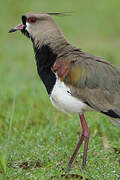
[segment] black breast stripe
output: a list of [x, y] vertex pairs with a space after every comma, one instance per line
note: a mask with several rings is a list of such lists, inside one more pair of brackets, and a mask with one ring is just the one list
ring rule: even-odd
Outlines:
[[44, 84], [46, 88], [49, 95], [50, 95], [52, 90], [54, 86], [56, 81], [56, 77], [54, 73], [51, 70], [51, 68], [56, 60], [57, 55], [53, 53], [49, 46], [50, 45], [45, 45], [39, 48], [36, 48], [34, 45], [35, 56], [36, 60], [37, 68], [38, 73]]

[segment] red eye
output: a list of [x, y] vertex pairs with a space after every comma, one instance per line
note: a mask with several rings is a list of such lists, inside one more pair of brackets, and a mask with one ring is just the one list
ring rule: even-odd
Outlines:
[[35, 23], [37, 20], [37, 18], [35, 17], [30, 17], [29, 19], [28, 17], [28, 22], [31, 23]]

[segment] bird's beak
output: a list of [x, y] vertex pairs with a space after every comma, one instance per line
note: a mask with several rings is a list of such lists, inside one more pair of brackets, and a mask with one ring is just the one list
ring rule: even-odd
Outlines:
[[23, 24], [19, 24], [19, 25], [9, 31], [9, 33], [14, 32], [18, 30], [24, 30], [22, 29], [26, 26]]

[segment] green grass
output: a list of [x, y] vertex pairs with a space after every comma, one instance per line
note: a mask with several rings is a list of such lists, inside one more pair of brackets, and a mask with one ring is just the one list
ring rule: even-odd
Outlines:
[[79, 119], [77, 115], [67, 115], [60, 112], [54, 108], [51, 104], [45, 89], [36, 72], [36, 68], [31, 42], [19, 33], [12, 34], [8, 34], [8, 30], [20, 23], [20, 16], [25, 13], [31, 11], [47, 12], [54, 11], [71, 11], [75, 12], [71, 16], [59, 17], [54, 18], [62, 29], [65, 35], [70, 42], [88, 52], [105, 58], [118, 66], [120, 65], [120, 22], [119, 13], [120, 1], [116, 0], [104, 0], [98, 1], [94, 0], [78, 1], [66, 0], [68, 1], [60, 0], [62, 1], [49, 0], [23, 1], [8, 0], [6, 1], [1, 1], [1, 13], [0, 20], [1, 24], [0, 31], [0, 41], [1, 45], [0, 52], [0, 179], [21, 180], [67, 179], [81, 179], [79, 178], [88, 179], [115, 180], [120, 179], [120, 129], [112, 124], [108, 118], [98, 113], [86, 113], [86, 117], [91, 133], [89, 145], [87, 164], [85, 171], [81, 169], [83, 146], [80, 150], [75, 161], [72, 166], [71, 171], [65, 176], [63, 175], [69, 159], [73, 152], [77, 142], [80, 136], [81, 130]]

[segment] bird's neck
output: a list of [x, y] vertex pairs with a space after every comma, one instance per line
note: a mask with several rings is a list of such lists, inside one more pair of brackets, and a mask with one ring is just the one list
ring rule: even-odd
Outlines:
[[55, 30], [48, 31], [43, 33], [42, 36], [38, 33], [38, 35], [34, 38], [33, 42], [34, 41], [35, 48], [36, 47], [40, 48], [46, 45], [48, 45], [52, 52], [57, 55], [57, 58], [65, 56], [66, 54], [69, 55], [69, 54], [73, 48], [73, 46], [67, 41], [62, 33], [59, 29], [55, 29]]
[[57, 53], [57, 58], [64, 57], [64, 56], [68, 56], [72, 48], [73, 48], [71, 44], [69, 44], [69, 42], [65, 39], [63, 35], [62, 34], [58, 36], [54, 36], [53, 38], [53, 35], [50, 41], [49, 40], [49, 45], [52, 50], [56, 55]]
[[49, 95], [50, 95], [54, 86], [56, 81], [56, 77], [55, 73], [52, 72], [51, 68], [55, 62], [57, 58], [65, 56], [67, 54], [69, 54], [70, 50], [72, 47], [65, 39], [63, 36], [57, 36], [50, 38], [50, 35], [49, 38], [49, 42], [48, 40], [44, 40], [44, 42], [42, 43], [38, 41], [37, 44], [33, 39], [33, 44], [35, 55], [36, 62], [37, 66], [37, 70], [39, 75], [43, 82], [46, 88]]

